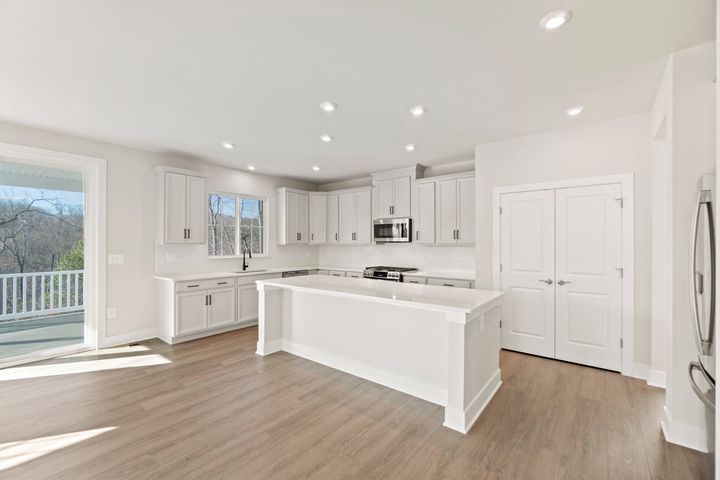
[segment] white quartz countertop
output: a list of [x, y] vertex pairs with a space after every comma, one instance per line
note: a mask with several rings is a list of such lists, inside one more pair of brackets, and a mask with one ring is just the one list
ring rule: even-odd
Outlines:
[[244, 272], [239, 270], [235, 271], [222, 271], [207, 273], [175, 272], [171, 273], [162, 273], [154, 275], [157, 279], [177, 282], [178, 281], [209, 280], [220, 278], [235, 277], [245, 277], [286, 272], [300, 270], [321, 270], [340, 271], [361, 272], [365, 269], [356, 267], [304, 265], [306, 266], [295, 266], [273, 267], [264, 268], [258, 267], [251, 267]]
[[452, 312], [461, 312], [472, 316], [500, 304], [503, 292], [486, 290], [466, 289], [427, 285], [377, 281], [372, 279], [311, 275], [307, 276], [278, 279], [270, 279], [257, 281], [259, 287], [277, 287], [292, 290], [326, 294], [351, 298], [359, 298], [399, 305]]
[[472, 271], [444, 270], [419, 270], [416, 272], [412, 272], [403, 274], [404, 276], [413, 277], [435, 278], [459, 280], [475, 281], [475, 273]]

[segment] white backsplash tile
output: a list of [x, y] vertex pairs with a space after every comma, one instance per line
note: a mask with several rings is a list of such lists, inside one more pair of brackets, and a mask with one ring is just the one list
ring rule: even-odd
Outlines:
[[432, 270], [456, 270], [473, 272], [475, 268], [475, 261], [474, 248], [470, 246], [427, 246], [411, 244], [412, 245], [383, 245], [361, 246], [323, 246], [319, 248], [319, 262], [323, 265], [340, 265], [352, 267], [363, 267], [377, 265], [404, 266]]

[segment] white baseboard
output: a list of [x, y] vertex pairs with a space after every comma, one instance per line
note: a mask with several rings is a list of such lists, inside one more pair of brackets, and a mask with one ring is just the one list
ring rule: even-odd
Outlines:
[[708, 454], [709, 448], [707, 434], [705, 430], [700, 427], [673, 420], [665, 406], [661, 423], [662, 430], [666, 441]]
[[645, 364], [635, 363], [633, 365], [633, 370], [631, 376], [638, 379], [647, 380], [649, 371], [650, 371], [650, 366]]
[[648, 385], [656, 387], [665, 389], [667, 385], [666, 372], [658, 370], [653, 370], [651, 369], [648, 374], [647, 383]]
[[98, 348], [107, 348], [125, 344], [138, 342], [158, 337], [158, 330], [155, 328], [151, 328], [143, 330], [115, 336], [106, 337], [99, 342]]
[[479, 417], [502, 384], [501, 377], [501, 372], [499, 368], [477, 394], [464, 411], [456, 411], [446, 408], [444, 426], [464, 434], [468, 432]]
[[[282, 350], [290, 353], [350, 374], [422, 399], [435, 404], [443, 406], [447, 405], [447, 390], [431, 385], [385, 370], [351, 360], [338, 355], [284, 340], [282, 344]], [[266, 344], [266, 348], [272, 345]]]
[[270, 341], [265, 343], [257, 342], [256, 352], [258, 355], [265, 356], [282, 350], [283, 345], [281, 339], [277, 340]]

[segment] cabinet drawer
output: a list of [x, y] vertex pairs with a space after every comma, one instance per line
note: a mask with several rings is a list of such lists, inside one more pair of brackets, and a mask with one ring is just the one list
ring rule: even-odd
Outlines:
[[270, 273], [272, 274], [249, 275], [243, 276], [237, 278], [237, 286], [253, 284], [259, 280], [264, 280], [276, 278], [281, 278], [283, 274], [279, 273]]
[[359, 272], [354, 272], [346, 271], [345, 274], [346, 277], [357, 278], [363, 278], [363, 273]]
[[332, 276], [341, 277], [345, 277], [346, 275], [344, 271], [330, 271], [329, 270], [328, 275]]
[[317, 274], [320, 275], [325, 275], [325, 276], [329, 275], [329, 272], [326, 270], [318, 270]]
[[425, 284], [427, 283], [427, 279], [420, 277], [403, 277], [403, 283], [421, 284]]
[[235, 286], [235, 277], [228, 277], [226, 278], [211, 279], [194, 281], [184, 281], [176, 283], [176, 292], [178, 293], [202, 290]]
[[471, 288], [471, 281], [467, 280], [453, 280], [437, 278], [430, 278], [426, 280], [428, 285], [443, 286], [465, 288]]

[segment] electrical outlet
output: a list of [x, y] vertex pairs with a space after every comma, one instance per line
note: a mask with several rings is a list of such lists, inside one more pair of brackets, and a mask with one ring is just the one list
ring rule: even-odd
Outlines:
[[109, 256], [109, 264], [113, 265], [114, 264], [123, 264], [124, 262], [124, 256], [121, 254], [112, 254], [110, 255]]
[[108, 308], [107, 311], [107, 316], [110, 320], [111, 319], [116, 317], [116, 309], [114, 308]]

